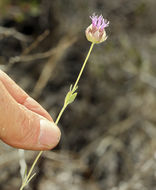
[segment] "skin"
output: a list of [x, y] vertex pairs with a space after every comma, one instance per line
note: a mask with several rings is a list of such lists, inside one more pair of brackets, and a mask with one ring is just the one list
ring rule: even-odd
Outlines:
[[[14, 147], [19, 148], [33, 150], [48, 150], [54, 148], [58, 144], [61, 134], [59, 128], [54, 124], [53, 120], [46, 110], [38, 103], [33, 99], [24, 91], [10, 78], [4, 72], [0, 70], [0, 139], [4, 142]], [[42, 127], [41, 125], [42, 122]]]

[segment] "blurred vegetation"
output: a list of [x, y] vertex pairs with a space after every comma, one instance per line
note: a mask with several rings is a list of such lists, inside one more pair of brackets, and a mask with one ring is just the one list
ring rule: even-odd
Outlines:
[[9, 17], [13, 17], [17, 22], [21, 22], [25, 19], [26, 15], [30, 15], [35, 16], [39, 15], [39, 11], [40, 11], [39, 5], [40, 1], [38, 0], [1, 0], [0, 2], [1, 18]]

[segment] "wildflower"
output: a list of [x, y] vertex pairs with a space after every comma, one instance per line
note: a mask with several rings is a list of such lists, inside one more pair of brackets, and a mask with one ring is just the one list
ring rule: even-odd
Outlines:
[[85, 30], [87, 40], [94, 43], [100, 43], [106, 40], [107, 38], [105, 28], [109, 26], [109, 21], [105, 20], [101, 14], [99, 17], [94, 14], [91, 16], [90, 17], [92, 21], [92, 23], [86, 30], [86, 32]]

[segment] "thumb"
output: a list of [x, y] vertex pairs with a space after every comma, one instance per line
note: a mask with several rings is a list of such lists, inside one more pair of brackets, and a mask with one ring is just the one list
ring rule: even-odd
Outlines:
[[0, 139], [6, 143], [14, 147], [25, 149], [36, 150], [46, 150], [50, 149], [54, 147], [58, 144], [60, 137], [60, 131], [58, 127], [53, 123], [55, 122], [51, 122], [40, 115], [28, 109], [24, 106], [23, 105], [16, 102], [13, 97], [9, 94], [7, 90], [1, 81], [0, 82], [0, 135]]

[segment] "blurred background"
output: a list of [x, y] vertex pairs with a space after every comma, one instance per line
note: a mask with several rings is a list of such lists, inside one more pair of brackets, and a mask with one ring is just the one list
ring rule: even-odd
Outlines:
[[[60, 111], [65, 96], [69, 89], [70, 85], [74, 83], [90, 45], [84, 34], [86, 28], [91, 22], [89, 16], [93, 13], [101, 14], [110, 21], [110, 26], [107, 30], [108, 38], [106, 42], [95, 46], [79, 84], [78, 96], [75, 102], [69, 106], [60, 121], [59, 126], [62, 132], [61, 141], [54, 151], [48, 151], [44, 153], [35, 169], [37, 174], [26, 189], [35, 190], [138, 190], [156, 190], [156, 119], [155, 115], [156, 109], [156, 66], [155, 62], [156, 56], [156, 10], [156, 0], [88, 0], [8, 0], [0, 0], [0, 68], [16, 81], [21, 87], [41, 104], [51, 115], [55, 119]], [[0, 190], [6, 190], [19, 189], [21, 182], [18, 151], [0, 142]], [[25, 157], [29, 167], [32, 163], [37, 152], [25, 151]]]

